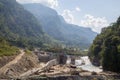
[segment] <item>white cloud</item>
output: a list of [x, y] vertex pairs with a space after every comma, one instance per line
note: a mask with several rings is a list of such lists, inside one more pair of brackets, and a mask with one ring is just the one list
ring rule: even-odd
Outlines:
[[89, 27], [94, 31], [100, 33], [102, 28], [105, 27], [107, 27], [109, 25], [108, 22], [105, 17], [95, 17], [91, 15], [87, 14], [89, 15], [85, 15], [84, 18], [84, 19], [83, 21], [82, 19], [80, 24], [83, 26]]
[[76, 7], [75, 10], [79, 12], [80, 11], [82, 10], [78, 7]]
[[58, 0], [48, 0], [48, 2], [52, 8], [54, 8], [58, 6]]
[[40, 3], [48, 6], [52, 8], [54, 8], [58, 7], [58, 0], [15, 0], [18, 1], [20, 3]]
[[74, 22], [74, 16], [73, 16], [71, 11], [69, 10], [64, 10], [62, 14], [62, 15], [64, 18], [66, 22], [73, 24]]

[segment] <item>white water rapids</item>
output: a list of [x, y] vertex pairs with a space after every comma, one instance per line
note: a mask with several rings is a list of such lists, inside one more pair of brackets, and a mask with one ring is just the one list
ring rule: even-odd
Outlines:
[[[75, 60], [75, 65], [79, 68], [83, 68], [81, 69], [86, 70], [92, 72], [93, 72], [93, 71], [98, 73], [103, 71], [101, 70], [103, 69], [101, 69], [98, 67], [93, 66], [92, 63], [91, 63], [89, 58], [87, 57], [89, 56], [83, 56], [85, 57], [81, 57], [80, 59]], [[69, 56], [68, 57], [67, 64], [70, 64], [71, 60]], [[85, 63], [86, 64], [82, 65], [83, 61]]]

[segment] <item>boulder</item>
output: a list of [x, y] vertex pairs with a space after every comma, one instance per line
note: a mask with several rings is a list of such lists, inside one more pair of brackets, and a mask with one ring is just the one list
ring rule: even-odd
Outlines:
[[74, 65], [75, 65], [75, 57], [73, 55], [71, 58], [71, 64]]
[[62, 53], [60, 53], [57, 57], [58, 64], [66, 64], [67, 58], [66, 54]]

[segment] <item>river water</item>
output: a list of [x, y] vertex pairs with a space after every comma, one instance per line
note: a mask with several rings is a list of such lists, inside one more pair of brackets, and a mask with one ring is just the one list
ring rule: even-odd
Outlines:
[[[75, 65], [79, 68], [83, 68], [81, 69], [86, 70], [92, 72], [93, 72], [93, 71], [98, 73], [103, 71], [101, 70], [103, 69], [101, 69], [98, 67], [92, 65], [92, 63], [91, 63], [89, 58], [87, 57], [89, 56], [83, 56], [85, 57], [80, 57], [80, 59], [75, 60]], [[67, 64], [70, 64], [71, 60], [69, 56], [68, 57]], [[82, 65], [83, 61], [85, 63], [86, 64]]]

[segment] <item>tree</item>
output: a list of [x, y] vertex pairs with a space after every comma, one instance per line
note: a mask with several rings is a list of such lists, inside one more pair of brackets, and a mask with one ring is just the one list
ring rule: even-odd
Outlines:
[[[90, 48], [89, 52], [89, 56], [91, 60], [92, 61], [96, 60], [97, 57], [99, 61], [98, 62], [100, 61], [101, 62], [100, 65], [102, 65], [104, 70], [108, 71], [119, 72], [120, 72], [120, 16], [117, 21], [110, 26], [102, 30], [101, 34], [98, 35], [95, 39], [91, 47]], [[94, 62], [93, 63], [94, 65]]]

